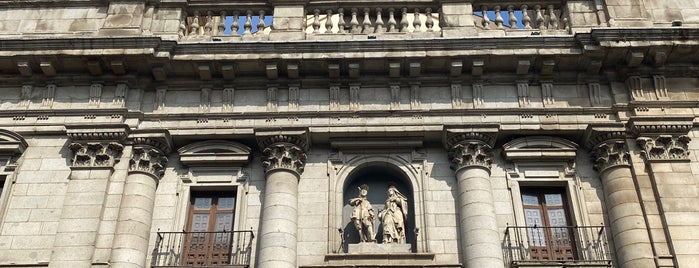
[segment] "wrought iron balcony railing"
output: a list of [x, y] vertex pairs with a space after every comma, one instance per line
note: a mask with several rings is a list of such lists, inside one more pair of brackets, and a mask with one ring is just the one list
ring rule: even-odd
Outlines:
[[250, 231], [223, 231], [221, 232], [158, 232], [156, 244], [153, 253], [151, 267], [158, 267], [162, 268], [171, 267], [249, 267], [251, 262], [251, 251], [254, 234]]
[[609, 254], [607, 237], [603, 226], [575, 226], [553, 227], [527, 226], [511, 226], [506, 229], [504, 240], [504, 249], [506, 263], [511, 267], [520, 267], [543, 264], [558, 263], [573, 263], [580, 266], [588, 265], [611, 267], [611, 258]]

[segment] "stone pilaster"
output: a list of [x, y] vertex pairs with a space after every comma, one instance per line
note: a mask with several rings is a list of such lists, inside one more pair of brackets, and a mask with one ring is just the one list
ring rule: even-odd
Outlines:
[[132, 145], [132, 154], [129, 164], [128, 174], [124, 186], [122, 200], [120, 205], [112, 251], [111, 260], [112, 267], [145, 267], [148, 249], [156, 189], [159, 181], [163, 174], [168, 160], [166, 156], [172, 149], [171, 140], [167, 131], [138, 131], [131, 135]]
[[70, 148], [73, 153], [71, 157], [71, 173], [54, 244], [54, 249], [51, 256], [50, 267], [90, 267], [94, 264], [93, 257], [96, 249], [95, 245], [102, 220], [102, 213], [104, 209], [107, 192], [108, 184], [114, 170], [114, 166], [119, 160], [124, 148], [123, 144], [128, 132], [128, 127], [124, 125], [104, 125], [100, 126], [66, 126], [67, 133], [71, 140]]
[[262, 164], [264, 168], [266, 181], [264, 192], [264, 200], [262, 210], [262, 224], [259, 231], [260, 241], [257, 262], [259, 268], [297, 268], [297, 261], [298, 199], [298, 182], [305, 166], [307, 143], [307, 136], [304, 131], [299, 132], [295, 131], [283, 132], [272, 131], [270, 132], [258, 131], [257, 135], [259, 144], [263, 152]]
[[636, 184], [632, 174], [630, 157], [625, 138], [625, 130], [622, 126], [618, 129], [610, 128], [601, 131], [592, 127], [588, 130], [590, 134], [587, 143], [591, 150], [593, 161], [602, 181], [605, 203], [615, 249], [616, 261], [620, 267], [655, 267], [654, 256], [640, 200], [636, 190]]
[[460, 132], [447, 129], [445, 133], [445, 144], [448, 150], [449, 158], [452, 163], [458, 185], [458, 203], [461, 238], [462, 262], [465, 267], [503, 267], [502, 250], [500, 243], [490, 178], [490, 170], [493, 156], [492, 149], [495, 133]]
[[691, 140], [687, 135], [693, 127], [694, 117], [676, 117], [647, 119], [643, 118], [632, 118], [629, 124], [631, 129], [636, 136], [636, 142], [650, 178], [650, 182], [654, 196], [661, 212], [660, 219], [664, 228], [665, 239], [669, 244], [669, 256], [658, 256], [662, 259], [673, 257], [673, 265], [679, 267], [694, 267], [699, 259], [692, 247], [696, 244], [699, 234], [685, 231], [699, 229], [699, 185], [692, 171], [689, 148]]

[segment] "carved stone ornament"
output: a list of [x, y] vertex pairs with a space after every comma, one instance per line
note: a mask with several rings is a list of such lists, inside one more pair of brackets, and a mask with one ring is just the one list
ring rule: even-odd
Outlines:
[[133, 149], [133, 153], [131, 159], [130, 158], [129, 172], [135, 172], [133, 171], [144, 172], [150, 174], [159, 179], [163, 176], [165, 167], [168, 161], [168, 159], [163, 152], [159, 149], [155, 147], [147, 145], [135, 145]]
[[73, 151], [72, 166], [75, 167], [113, 167], [118, 161], [121, 156], [124, 146], [117, 142], [72, 142], [69, 147]]
[[689, 160], [689, 152], [688, 145], [691, 140], [688, 136], [684, 135], [677, 136], [669, 135], [660, 135], [656, 137], [640, 137], [635, 140], [642, 150], [640, 155], [649, 161], [656, 160]]
[[593, 148], [592, 149], [592, 155], [595, 169], [601, 173], [608, 169], [608, 168], [620, 166], [630, 166], [630, 155], [627, 148], [624, 140], [610, 140], [603, 142]]
[[451, 147], [448, 154], [452, 164], [452, 169], [457, 170], [465, 167], [469, 167], [473, 166], [482, 167], [490, 171], [493, 157], [492, 147], [484, 142], [477, 140], [468, 140], [459, 143]]
[[263, 149], [263, 158], [262, 163], [265, 173], [275, 169], [285, 169], [290, 170], [299, 174], [303, 173], [306, 159], [306, 154], [302, 148], [292, 143], [284, 142], [277, 142], [270, 145]]

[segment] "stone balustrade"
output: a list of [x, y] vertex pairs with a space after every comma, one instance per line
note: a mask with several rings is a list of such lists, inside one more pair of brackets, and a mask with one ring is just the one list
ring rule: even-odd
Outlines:
[[196, 10], [189, 12], [184, 12], [180, 23], [178, 33], [180, 40], [216, 40], [236, 38], [244, 38], [261, 37], [268, 34], [271, 30], [271, 24], [265, 22], [271, 20], [272, 14], [271, 10], [261, 9], [251, 10], [253, 9], [234, 9], [230, 10], [226, 9], [221, 9], [217, 10]]
[[310, 35], [353, 34], [373, 35], [387, 33], [439, 33], [441, 30], [439, 26], [440, 16], [437, 7], [404, 7], [351, 7], [329, 8], [325, 9], [319, 8], [311, 8], [307, 9], [305, 32]]
[[566, 5], [562, 1], [542, 2], [522, 1], [518, 3], [499, 2], [493, 1], [473, 2], [474, 20], [476, 28], [483, 31], [494, 30], [516, 31], [519, 30], [537, 32], [541, 34], [554, 34], [567, 33], [570, 27], [569, 18]]

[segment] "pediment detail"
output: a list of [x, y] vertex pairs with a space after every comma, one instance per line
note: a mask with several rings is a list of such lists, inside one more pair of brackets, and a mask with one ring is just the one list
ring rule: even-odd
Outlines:
[[239, 166], [246, 165], [249, 161], [251, 150], [250, 148], [242, 144], [236, 142], [221, 140], [210, 140], [206, 141], [197, 142], [184, 146], [178, 150], [181, 163], [186, 166]]
[[547, 136], [532, 136], [515, 139], [503, 145], [503, 154], [508, 161], [569, 161], [574, 159], [578, 148], [577, 144], [568, 140], [560, 138]]
[[25, 151], [27, 147], [27, 143], [22, 136], [12, 131], [7, 130], [3, 129], [0, 129], [0, 154], [5, 155], [10, 155], [21, 154]]

